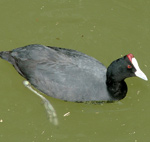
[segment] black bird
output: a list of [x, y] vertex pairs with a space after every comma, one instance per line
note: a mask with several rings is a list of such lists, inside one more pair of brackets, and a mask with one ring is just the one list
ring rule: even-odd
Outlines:
[[35, 44], [22, 47], [18, 48], [11, 51], [6, 51], [0, 52], [0, 57], [6, 60], [11, 63], [18, 72], [21, 75], [25, 78], [36, 88], [42, 92], [52, 97], [68, 101], [82, 102], [91, 101], [113, 101], [122, 99], [126, 96], [127, 90], [127, 86], [124, 80], [129, 77], [137, 76], [145, 80], [148, 80], [146, 76], [140, 69], [136, 60], [132, 54], [129, 54], [112, 62], [108, 68], [107, 68], [101, 63], [92, 57], [89, 56], [77, 51], [69, 49], [54, 47], [46, 46]]

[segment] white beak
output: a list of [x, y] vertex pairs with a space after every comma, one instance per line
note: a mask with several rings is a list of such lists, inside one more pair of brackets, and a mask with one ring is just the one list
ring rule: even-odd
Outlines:
[[147, 81], [148, 79], [146, 76], [141, 70], [138, 65], [138, 63], [136, 59], [134, 58], [132, 58], [132, 63], [134, 66], [136, 70], [135, 75], [138, 77]]

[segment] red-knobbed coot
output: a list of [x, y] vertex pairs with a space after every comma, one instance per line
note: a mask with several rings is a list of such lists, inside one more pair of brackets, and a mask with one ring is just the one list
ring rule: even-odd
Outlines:
[[137, 76], [145, 80], [148, 80], [146, 76], [140, 69], [138, 65], [137, 61], [132, 54], [129, 54], [112, 62], [108, 68], [107, 68], [101, 63], [95, 59], [91, 57], [80, 52], [74, 50], [55, 47], [46, 46], [34, 44], [22, 47], [9, 51], [0, 52], [0, 57], [6, 60], [12, 64], [18, 72], [21, 75], [25, 78], [36, 88], [42, 92], [50, 96], [60, 99], [68, 101], [84, 102], [87, 101], [113, 101], [122, 99], [126, 96], [127, 90], [127, 86], [124, 80], [129, 77]]

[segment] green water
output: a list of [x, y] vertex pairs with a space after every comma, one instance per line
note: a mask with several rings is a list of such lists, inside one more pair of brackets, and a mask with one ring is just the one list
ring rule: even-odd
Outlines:
[[[10, 50], [17, 47], [36, 43], [73, 49], [83, 52], [98, 59], [107, 66], [114, 60], [125, 54], [133, 53], [142, 69], [149, 79], [150, 63], [149, 57], [150, 47], [150, 15], [150, 0], [96, 0], [92, 1], [88, 0], [29, 0], [23, 1], [15, 0], [1, 0], [0, 3], [0, 50]], [[111, 104], [95, 105], [78, 103], [66, 102], [46, 96], [51, 102], [55, 108], [59, 119], [59, 124], [57, 127], [51, 124], [47, 118], [45, 110], [40, 99], [34, 94], [25, 88], [22, 83], [24, 79], [18, 74], [10, 64], [3, 60], [0, 60], [0, 119], [0, 142], [44, 142], [46, 141], [55, 142], [59, 141], [64, 142], [125, 142], [149, 142], [150, 136], [150, 129], [149, 122], [150, 114], [149, 107], [150, 109], [149, 81], [147, 82], [138, 78], [131, 78], [126, 80], [129, 90], [126, 98], [118, 102]], [[70, 112], [70, 115], [66, 116], [63, 115]]]

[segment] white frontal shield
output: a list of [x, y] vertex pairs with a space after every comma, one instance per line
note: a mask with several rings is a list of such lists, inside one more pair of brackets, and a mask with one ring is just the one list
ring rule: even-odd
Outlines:
[[134, 58], [132, 58], [132, 63], [134, 66], [136, 70], [135, 75], [140, 78], [147, 81], [148, 79], [146, 76], [141, 70], [138, 65], [138, 63], [136, 59]]

